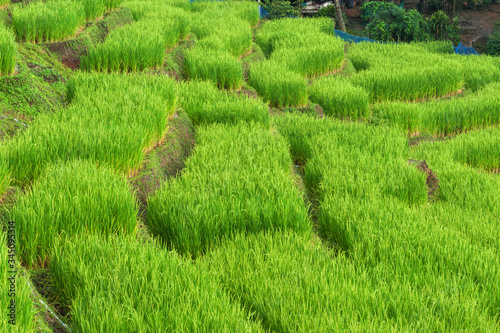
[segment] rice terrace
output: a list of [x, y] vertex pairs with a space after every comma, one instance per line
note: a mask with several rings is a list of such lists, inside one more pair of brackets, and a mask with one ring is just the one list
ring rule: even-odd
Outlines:
[[[456, 22], [443, 11], [430, 15], [390, 3], [368, 2], [362, 6], [366, 29], [365, 42], [349, 42], [339, 30], [345, 15], [301, 15], [290, 2], [155, 0], [0, 0], [0, 332], [500, 332], [500, 54], [462, 55], [454, 45]], [[420, 26], [390, 32], [385, 20], [401, 17], [421, 20]], [[486, 49], [494, 53], [494, 37], [500, 42], [500, 23]], [[436, 30], [436, 21], [446, 24], [445, 30]]]

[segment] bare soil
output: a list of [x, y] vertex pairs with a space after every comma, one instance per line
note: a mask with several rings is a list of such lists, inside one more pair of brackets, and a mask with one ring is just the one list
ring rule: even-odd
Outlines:
[[436, 199], [437, 192], [439, 187], [439, 179], [438, 179], [436, 174], [431, 170], [425, 161], [410, 160], [408, 164], [416, 164], [417, 169], [427, 174], [426, 183], [426, 185], [428, 189], [428, 197], [431, 201]]
[[459, 24], [461, 29], [461, 41], [466, 46], [472, 46], [480, 53], [484, 52], [484, 48], [488, 38], [488, 36], [492, 34], [495, 23], [500, 23], [500, 3], [496, 3], [483, 8], [479, 8], [475, 10], [468, 9], [458, 12], [457, 16], [459, 20]]

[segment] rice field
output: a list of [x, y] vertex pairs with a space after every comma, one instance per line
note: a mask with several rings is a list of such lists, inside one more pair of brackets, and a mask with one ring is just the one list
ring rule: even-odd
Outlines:
[[[334, 21], [327, 18], [291, 18], [260, 21], [257, 2], [243, 1], [131, 0], [52, 0], [8, 5], [13, 21], [0, 26], [0, 92], [14, 95], [30, 70], [40, 70], [40, 81], [65, 87], [64, 106], [28, 117], [0, 104], [0, 287], [0, 332], [58, 332], [55, 315], [75, 332], [497, 332], [500, 326], [500, 129], [500, 62], [498, 57], [455, 55], [449, 42], [347, 45], [333, 34]], [[61, 61], [42, 43], [65, 40], [74, 47], [77, 32], [85, 33], [112, 9], [123, 8], [134, 22], [116, 27], [106, 26], [98, 44], [89, 45], [67, 78], [54, 80], [54, 68], [44, 67], [37, 61], [51, 54], [50, 62]], [[8, 323], [11, 300], [16, 299], [16, 324]], [[15, 133], [4, 129], [7, 121], [23, 123]], [[15, 275], [16, 297], [9, 295], [11, 273]]]
[[5, 26], [0, 26], [0, 73], [3, 75], [9, 75], [13, 73], [15, 69], [17, 46], [15, 42], [15, 38], [11, 30], [4, 27]]

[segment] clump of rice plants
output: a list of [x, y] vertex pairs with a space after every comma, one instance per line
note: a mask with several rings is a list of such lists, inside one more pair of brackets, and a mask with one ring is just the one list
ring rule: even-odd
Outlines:
[[[3, 163], [0, 166], [0, 198], [7, 188], [10, 182], [10, 172], [8, 168], [7, 164]], [[2, 158], [2, 155], [0, 151], [0, 158]]]
[[106, 12], [113, 9], [121, 7], [122, 0], [76, 0], [83, 4], [85, 10], [86, 20], [92, 20], [101, 16]]
[[273, 45], [273, 52], [269, 59], [279, 62], [285, 63], [289, 69], [306, 77], [313, 77], [327, 73], [341, 68], [344, 61], [344, 43], [341, 39], [329, 34], [322, 33], [314, 37], [308, 35], [304, 35], [281, 39], [276, 40]]
[[22, 271], [15, 257], [15, 233], [13, 230], [15, 222], [12, 222], [6, 226], [7, 234], [0, 232], [0, 287], [3, 291], [0, 294], [0, 305], [2, 308], [2, 315], [0, 318], [0, 331], [5, 332], [31, 332], [40, 331], [43, 326], [37, 311], [31, 298], [32, 293], [28, 283], [28, 277]]
[[37, 178], [49, 162], [72, 160], [76, 158], [89, 159], [100, 165], [106, 165], [123, 174], [128, 175], [141, 167], [147, 149], [163, 138], [167, 130], [168, 118], [174, 113], [177, 99], [175, 83], [171, 78], [163, 76], [147, 76], [127, 74], [123, 75], [113, 74], [80, 74], [73, 77], [69, 83], [68, 95], [72, 102], [68, 108], [53, 114], [46, 114], [39, 116], [32, 126], [18, 135], [4, 142], [3, 147], [5, 159], [13, 178], [18, 182], [25, 184]]
[[421, 103], [400, 103], [402, 102], [375, 104], [372, 109], [374, 114], [380, 118], [389, 120], [390, 123], [399, 127], [411, 134], [421, 132], [429, 132], [436, 135], [445, 135], [458, 132], [481, 128], [486, 126], [500, 123], [500, 113], [496, 110], [500, 110], [500, 83], [493, 83], [476, 93], [465, 96], [454, 97], [448, 100], [440, 100]]
[[226, 1], [222, 2], [216, 1], [196, 1], [191, 3], [190, 10], [195, 13], [201, 13], [208, 17], [217, 17], [227, 19], [237, 18], [245, 21], [252, 26], [256, 26], [259, 21], [259, 14], [258, 3], [248, 1]]
[[116, 175], [110, 170], [104, 167], [97, 168], [90, 162], [75, 161], [67, 164], [57, 164], [49, 167], [43, 177], [38, 181], [22, 196], [18, 200], [10, 213], [10, 219], [16, 223], [17, 247], [19, 257], [24, 264], [29, 267], [44, 265], [54, 247], [56, 240], [62, 237], [85, 237], [91, 234], [106, 236], [114, 234], [133, 234], [135, 230], [138, 211], [135, 199], [125, 179]]
[[212, 83], [201, 81], [190, 81], [179, 86], [179, 93], [180, 97], [179, 102], [180, 106], [186, 111], [194, 125], [208, 124], [213, 123], [236, 123], [240, 121], [252, 122], [268, 123], [269, 119], [268, 106], [259, 98], [249, 98], [225, 91], [218, 90]]
[[498, 60], [494, 57], [484, 55], [480, 57], [462, 57], [459, 55], [454, 55], [449, 58], [454, 59], [459, 57], [464, 77], [466, 88], [476, 91], [486, 86], [491, 83], [500, 82], [500, 69], [498, 66]]
[[361, 88], [353, 86], [348, 80], [342, 77], [336, 77], [330, 76], [315, 81], [309, 88], [310, 100], [322, 106], [325, 114], [341, 118], [348, 118], [355, 119], [370, 117], [369, 100], [369, 93], [365, 90]]
[[488, 171], [500, 172], [500, 130], [496, 127], [480, 130], [461, 135], [448, 144], [448, 149], [453, 152], [454, 159], [465, 164]]
[[153, 19], [159, 20], [172, 19], [176, 24], [180, 34], [180, 39], [184, 39], [189, 34], [192, 22], [191, 13], [176, 5], [185, 4], [189, 6], [189, 2], [184, 1], [166, 1], [159, 3], [151, 1], [127, 1], [124, 5], [124, 7], [129, 8], [135, 21], [139, 21]]
[[265, 55], [269, 57], [276, 48], [276, 43], [281, 43], [285, 40], [289, 47], [291, 43], [287, 41], [297, 39], [310, 45], [314, 42], [306, 40], [312, 36], [313, 40], [324, 34], [332, 34], [334, 26], [332, 20], [323, 16], [322, 18], [302, 19], [285, 18], [285, 19], [274, 20], [266, 23], [258, 33], [255, 38], [256, 42], [262, 49]]
[[81, 68], [90, 71], [140, 71], [145, 69], [158, 67], [163, 64], [166, 49], [175, 45], [179, 41], [180, 35], [178, 27], [174, 20], [162, 20], [158, 18], [145, 20], [114, 30], [109, 34], [104, 43], [91, 48], [87, 54], [81, 60]]
[[372, 102], [404, 100], [402, 101], [411, 101], [423, 99], [429, 99], [455, 93], [464, 87], [464, 77], [460, 62], [450, 56], [439, 54], [430, 50], [426, 44], [417, 43], [407, 44], [391, 44], [361, 43], [352, 46], [349, 50], [349, 58], [358, 72], [352, 76], [351, 81], [354, 85], [362, 87], [370, 92]]
[[259, 332], [263, 331], [259, 324], [251, 320], [240, 305], [227, 295], [210, 273], [184, 260], [174, 253], [163, 250], [152, 244], [142, 244], [130, 237], [111, 237], [108, 241], [97, 237], [85, 237], [66, 242], [55, 250], [50, 266], [55, 285], [63, 306], [71, 310], [72, 330], [84, 332], [121, 332], [125, 331], [144, 332]]
[[219, 88], [234, 89], [239, 89], [243, 83], [243, 76], [242, 61], [236, 58], [227, 52], [206, 49], [201, 47], [196, 47], [186, 51], [185, 60], [185, 70], [188, 77], [192, 79], [200, 79], [209, 80], [215, 83]]
[[196, 257], [218, 245], [223, 239], [231, 238], [236, 232], [256, 233], [292, 230], [300, 234], [309, 233], [311, 229], [306, 208], [291, 176], [291, 161], [286, 141], [281, 137], [270, 132], [268, 128], [254, 123], [240, 123], [236, 125], [214, 125], [197, 128], [197, 146], [194, 153], [186, 162], [186, 167], [181, 177], [169, 181], [152, 197], [148, 198], [148, 228], [169, 248], [174, 248], [181, 253]]
[[47, 2], [33, 2], [26, 6], [17, 6], [12, 9], [12, 23], [13, 29], [19, 40], [24, 40], [28, 42], [57, 41], [75, 35], [78, 29], [82, 26], [85, 21], [85, 7], [79, 2], [60, 0], [54, 0]]
[[15, 38], [11, 30], [6, 28], [2, 25], [0, 28], [0, 74], [9, 75], [13, 73], [15, 69], [16, 58], [17, 50], [17, 46], [15, 42]]
[[275, 61], [264, 61], [253, 64], [250, 69], [249, 78], [249, 83], [259, 94], [263, 98], [265, 102], [270, 102], [271, 105], [279, 107], [292, 106], [302, 106], [306, 104], [308, 99], [307, 84], [305, 78], [300, 75], [289, 70], [286, 65]]
[[[350, 262], [362, 271], [356, 277], [364, 272], [370, 276], [372, 283], [361, 280], [360, 285], [340, 289], [358, 290], [370, 286], [366, 292], [378, 294], [370, 309], [384, 309], [395, 301], [394, 314], [388, 322], [387, 313], [368, 310], [363, 318], [370, 317], [370, 324], [377, 328], [388, 324], [397, 331], [418, 327], [427, 332], [447, 327], [455, 331], [474, 326], [494, 327], [498, 325], [496, 305], [499, 299], [495, 295], [500, 279], [500, 265], [495, 250], [499, 246], [497, 225], [500, 208], [499, 179], [454, 162], [453, 150], [447, 149], [454, 141], [419, 145], [417, 150], [408, 152], [407, 137], [397, 129], [383, 126], [374, 127], [356, 123], [337, 123], [296, 115], [289, 115], [276, 118], [277, 130], [287, 137], [291, 137], [292, 149], [309, 150], [304, 179], [309, 190], [318, 194], [318, 228], [322, 237], [339, 251], [348, 253]], [[260, 292], [249, 290], [249, 284], [237, 289], [229, 277], [228, 290], [243, 290], [253, 303], [258, 301]], [[429, 305], [428, 300], [438, 294], [443, 296], [443, 306], [438, 309]], [[430, 170], [423, 172], [410, 163], [411, 159], [426, 161]], [[432, 175], [438, 179], [437, 192], [429, 191], [433, 185], [428, 179]], [[287, 326], [303, 322], [289, 317], [281, 317]], [[286, 315], [292, 311], [285, 309], [281, 311], [270, 310], [264, 314]], [[364, 308], [367, 297], [360, 297], [360, 305], [353, 304], [355, 309]], [[361, 310], [350, 309], [341, 313], [357, 313]], [[272, 299], [269, 291], [262, 291], [267, 299]], [[460, 314], [460, 319], [450, 321], [446, 318], [456, 318]], [[482, 267], [472, 271], [467, 267]], [[310, 317], [310, 313], [303, 311], [305, 317]], [[450, 291], [450, 284], [458, 288]], [[344, 294], [347, 299], [358, 299]], [[397, 293], [396, 300], [394, 290], [405, 291]], [[292, 282], [279, 282], [285, 286]], [[256, 272], [252, 266], [247, 271]], [[353, 323], [359, 323], [359, 318], [355, 318]], [[281, 296], [288, 293], [280, 290]], [[304, 304], [301, 309], [310, 309]]]

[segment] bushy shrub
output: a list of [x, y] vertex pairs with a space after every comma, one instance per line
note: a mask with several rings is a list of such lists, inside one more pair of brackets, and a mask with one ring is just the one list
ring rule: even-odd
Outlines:
[[298, 10], [291, 5], [290, 1], [282, 0], [273, 0], [275, 1], [267, 0], [263, 0], [262, 6], [268, 13], [268, 19], [276, 19], [288, 17], [293, 16], [298, 16]]
[[500, 56], [500, 23], [498, 23], [493, 34], [489, 36], [489, 38], [486, 46], [486, 50], [487, 54], [495, 56]]

